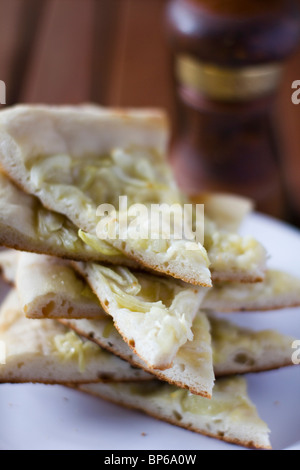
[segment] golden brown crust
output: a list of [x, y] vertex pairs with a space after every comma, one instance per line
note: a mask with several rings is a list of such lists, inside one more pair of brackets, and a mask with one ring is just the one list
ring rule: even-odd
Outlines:
[[117, 248], [127, 257], [131, 259], [136, 263], [141, 266], [144, 270], [174, 278], [193, 285], [198, 286], [210, 288], [212, 284], [197, 281], [194, 277], [185, 277], [180, 275], [176, 272], [171, 272], [165, 269], [162, 269], [161, 265], [154, 265], [146, 264], [145, 261], [135, 255], [131, 252], [125, 250], [119, 247]]
[[121, 262], [120, 263], [120, 258], [114, 260], [114, 257], [110, 257], [109, 259], [103, 260], [103, 255], [99, 255], [99, 259], [95, 259], [95, 253], [87, 254], [71, 252], [68, 255], [67, 249], [63, 248], [59, 250], [45, 244], [41, 244], [35, 245], [29, 242], [25, 239], [21, 239], [14, 233], [13, 235], [14, 239], [7, 237], [1, 233], [0, 236], [0, 242], [3, 247], [10, 249], [14, 249], [18, 251], [47, 255], [56, 257], [61, 258], [67, 260], [85, 262], [98, 262], [116, 265], [124, 265], [131, 268], [137, 268], [137, 265], [129, 258]]
[[[146, 363], [150, 371], [154, 369], [161, 370], [161, 371], [169, 369], [172, 367], [172, 364], [164, 365], [166, 366], [155, 367], [155, 368], [148, 363], [147, 362], [144, 358], [139, 355], [135, 347], [134, 342], [131, 341], [133, 340], [129, 340], [121, 331], [118, 326], [114, 322], [114, 326], [123, 339], [134, 353], [135, 354], [142, 360]], [[106, 312], [108, 313], [107, 309]]]
[[228, 438], [225, 436], [209, 433], [205, 431], [201, 431], [193, 426], [189, 426], [181, 422], [176, 421], [171, 419], [166, 419], [161, 416], [143, 409], [139, 407], [135, 407], [127, 404], [126, 405], [118, 401], [108, 397], [99, 393], [95, 393], [90, 391], [82, 390], [78, 387], [77, 389], [84, 392], [96, 397], [100, 398], [127, 409], [133, 410], [144, 413], [149, 416], [159, 420], [185, 429], [202, 435], [220, 440], [228, 443], [242, 446], [251, 449], [272, 450], [271, 446], [269, 447], [262, 446], [258, 446], [253, 442], [246, 442], [238, 439]]
[[185, 383], [173, 380], [161, 373], [159, 369], [148, 368], [146, 364], [144, 366], [134, 360], [134, 357], [130, 357], [122, 354], [113, 347], [105, 343], [100, 341], [91, 334], [86, 333], [79, 328], [74, 325], [70, 321], [66, 320], [59, 320], [59, 322], [76, 332], [79, 335], [93, 342], [104, 349], [110, 352], [119, 357], [133, 366], [143, 370], [151, 374], [158, 379], [180, 388], [189, 390], [193, 394], [201, 396], [205, 398], [211, 399], [212, 395], [205, 391], [199, 392], [199, 389], [190, 386], [188, 387]]
[[[184, 382], [174, 381], [168, 378], [157, 369], [148, 368], [146, 364], [144, 366], [134, 360], [134, 356], [130, 357], [121, 353], [112, 346], [95, 338], [93, 334], [89, 334], [77, 327], [70, 321], [62, 319], [58, 321], [74, 331], [79, 335], [93, 342], [102, 348], [114, 354], [132, 365], [132, 366], [137, 367], [151, 374], [158, 379], [180, 388], [189, 390], [193, 394], [201, 396], [210, 399], [212, 398], [211, 394], [204, 392], [199, 393], [199, 390], [193, 387], [188, 387]], [[289, 360], [281, 364], [270, 366], [266, 366], [259, 368], [255, 367], [249, 368], [245, 372], [241, 371], [238, 372], [239, 375], [245, 375], [251, 373], [259, 373], [268, 372], [294, 366], [291, 360]], [[215, 371], [216, 378], [236, 375], [238, 371], [229, 369], [219, 374]]]
[[[122, 333], [114, 321], [114, 326], [123, 339], [130, 348], [136, 355], [140, 357], [140, 359], [144, 361], [144, 359], [138, 355], [134, 346], [131, 340], [130, 340]], [[71, 263], [75, 270], [85, 277], [90, 287], [94, 294], [98, 297], [97, 293], [92, 284], [90, 281], [89, 276], [85, 276], [86, 275], [85, 274], [76, 263]], [[104, 311], [111, 317], [110, 311], [104, 301], [98, 298], [98, 299]], [[161, 370], [164, 370], [169, 368], [173, 365], [169, 365], [169, 367], [164, 367], [166, 368]], [[151, 368], [148, 363], [149, 368], [151, 369]]]
[[[114, 322], [114, 326], [125, 342], [130, 348], [143, 362], [147, 364], [148, 368], [147, 370], [151, 373], [151, 370], [159, 370], [163, 371], [172, 368], [173, 363], [162, 366], [156, 366], [154, 367], [146, 361], [146, 359], [139, 354], [135, 348], [135, 344], [125, 336], [123, 332], [119, 329], [118, 325]], [[109, 311], [108, 307], [106, 304], [106, 299], [100, 299], [97, 294], [96, 290], [93, 285], [93, 284], [90, 280], [89, 275], [84, 272], [80, 265], [75, 262], [71, 262], [71, 264], [74, 268], [76, 270], [85, 278], [88, 284], [93, 292], [97, 297], [104, 311], [112, 318], [112, 316]], [[199, 391], [196, 391], [195, 394], [199, 394]], [[163, 375], [162, 380], [166, 380]], [[178, 384], [178, 382], [174, 382], [174, 384]], [[140, 367], [140, 365], [137, 366]]]

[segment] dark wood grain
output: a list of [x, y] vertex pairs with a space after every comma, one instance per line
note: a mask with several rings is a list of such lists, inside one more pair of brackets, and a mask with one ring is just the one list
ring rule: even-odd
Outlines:
[[145, 3], [138, 0], [122, 0], [117, 19], [117, 37], [112, 52], [112, 67], [111, 84], [108, 94], [109, 105], [141, 107], [161, 107], [166, 109], [175, 122], [175, 112], [172, 83], [171, 62], [164, 25], [164, 14], [165, 2], [158, 0], [149, 0]]
[[0, 0], [0, 54], [0, 79], [6, 83], [7, 91], [7, 103], [12, 102], [12, 87], [13, 74], [15, 63], [15, 58], [18, 51], [19, 43], [19, 39], [15, 32], [17, 30], [20, 23], [21, 11], [22, 6], [20, 0], [13, 0], [9, 2], [4, 0]]
[[25, 2], [22, 0], [0, 0], [0, 79], [6, 82], [6, 86], [7, 104], [11, 105], [19, 101], [21, 97], [21, 92], [29, 55], [33, 44], [40, 15], [44, 6], [44, 2], [39, 0], [28, 0]]
[[43, 14], [40, 20], [37, 35], [28, 65], [25, 83], [22, 94], [22, 101], [31, 103], [35, 102], [56, 103], [78, 103], [89, 99], [90, 93], [92, 53], [94, 0], [48, 0], [45, 5]]
[[123, 12], [121, 6], [124, 0], [94, 0], [93, 38], [92, 61], [91, 86], [91, 101], [103, 105], [111, 105], [109, 96], [113, 81], [114, 67], [115, 57], [117, 48], [119, 31]]

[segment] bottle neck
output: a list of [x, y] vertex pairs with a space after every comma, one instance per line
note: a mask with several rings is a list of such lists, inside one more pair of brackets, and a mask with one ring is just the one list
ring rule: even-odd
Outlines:
[[[173, 0], [168, 4], [166, 25], [174, 54], [186, 54], [205, 64], [209, 63], [222, 67], [243, 67], [265, 65], [284, 61], [294, 50], [300, 39], [300, 6], [298, 0], [287, 0], [277, 3], [270, 2], [270, 8], [266, 7], [266, 0], [259, 0], [259, 3], [264, 5], [264, 12], [240, 15], [230, 13], [228, 2], [212, 2], [209, 10], [210, 0]], [[244, 6], [245, 0], [237, 0], [231, 4], [235, 4], [242, 8], [240, 4]], [[213, 5], [222, 5], [223, 10], [212, 11]], [[273, 5], [278, 5], [277, 10]], [[256, 4], [255, 0], [250, 2]]]

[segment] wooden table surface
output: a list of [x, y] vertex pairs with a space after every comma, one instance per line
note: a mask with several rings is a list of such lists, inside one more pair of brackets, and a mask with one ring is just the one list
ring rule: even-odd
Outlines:
[[[11, 105], [19, 102], [56, 104], [90, 102], [113, 106], [141, 106], [162, 107], [168, 111], [174, 134], [176, 130], [176, 119], [174, 93], [171, 70], [171, 58], [164, 29], [163, 16], [166, 0], [0, 0], [0, 79], [6, 83], [7, 91], [6, 105]], [[291, 101], [291, 85], [294, 80], [300, 79], [300, 50], [287, 65], [284, 79], [278, 99], [276, 114], [276, 122], [282, 150], [283, 164], [282, 170], [286, 178], [291, 199], [298, 211], [300, 221], [300, 106], [293, 105]]]

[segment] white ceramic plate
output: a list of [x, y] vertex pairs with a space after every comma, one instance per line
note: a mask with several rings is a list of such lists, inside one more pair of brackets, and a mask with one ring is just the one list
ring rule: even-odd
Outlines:
[[[136, 412], [130, 411], [69, 389], [57, 386], [27, 385], [0, 385], [0, 449], [96, 449], [119, 450], [143, 449], [148, 450], [193, 450], [198, 449], [231, 450], [240, 448], [184, 430], [168, 424], [160, 422]], [[274, 449], [300, 449], [300, 410], [299, 401], [300, 379], [300, 367], [293, 367], [282, 370], [249, 376], [249, 394], [256, 405], [262, 418], [267, 422], [272, 432], [271, 439]], [[270, 254], [270, 266], [285, 270], [300, 277], [300, 232], [272, 219], [257, 214], [250, 217], [244, 225], [242, 232], [255, 235], [267, 248]], [[238, 314], [229, 316], [238, 323], [257, 329], [273, 328], [300, 339], [300, 307], [274, 313]]]

